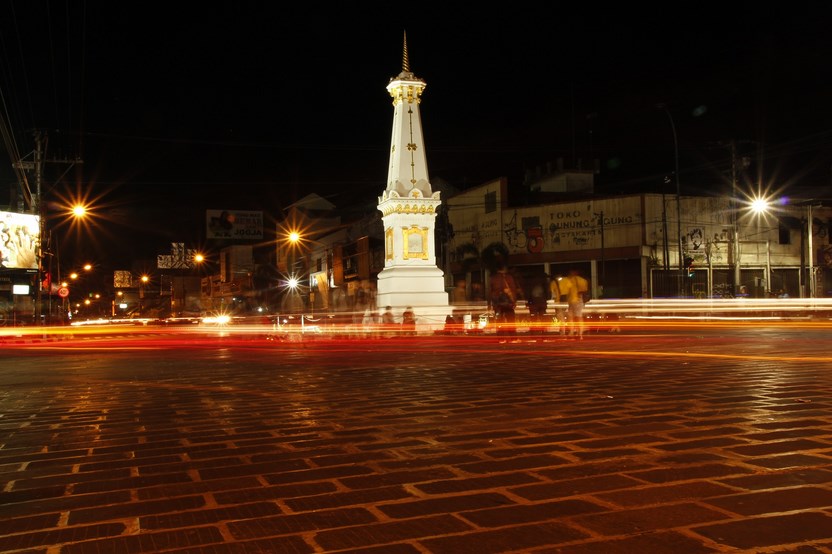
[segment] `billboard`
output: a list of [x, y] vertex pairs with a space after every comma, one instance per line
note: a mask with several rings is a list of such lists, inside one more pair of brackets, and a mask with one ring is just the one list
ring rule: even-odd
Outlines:
[[263, 211], [216, 210], [206, 210], [207, 239], [263, 240]]
[[132, 279], [132, 274], [130, 271], [122, 270], [115, 270], [114, 273], [114, 288], [129, 288], [133, 286]]
[[35, 215], [0, 211], [0, 267], [4, 268], [27, 269], [37, 269], [38, 265], [37, 254], [39, 246], [39, 217]]
[[190, 269], [197, 265], [195, 258], [197, 251], [193, 249], [186, 249], [184, 243], [171, 243], [171, 254], [167, 255], [157, 255], [157, 268], [162, 269]]

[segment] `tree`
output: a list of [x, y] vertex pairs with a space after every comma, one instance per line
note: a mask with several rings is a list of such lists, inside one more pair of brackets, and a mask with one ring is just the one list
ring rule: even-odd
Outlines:
[[481, 254], [481, 259], [484, 265], [491, 273], [508, 266], [509, 251], [505, 244], [501, 242], [493, 242], [484, 248]]

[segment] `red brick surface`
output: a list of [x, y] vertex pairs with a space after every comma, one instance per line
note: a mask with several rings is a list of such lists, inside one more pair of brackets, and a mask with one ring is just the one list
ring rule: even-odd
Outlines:
[[597, 553], [832, 552], [832, 359], [826, 351], [830, 329], [737, 328], [688, 333], [589, 335], [582, 341], [447, 337], [293, 341], [162, 335], [147, 347], [141, 338], [65, 340], [53, 345], [20, 341], [0, 347], [0, 551], [47, 554], [126, 553], [227, 554], [344, 552], [374, 554], [527, 552], [534, 553]]

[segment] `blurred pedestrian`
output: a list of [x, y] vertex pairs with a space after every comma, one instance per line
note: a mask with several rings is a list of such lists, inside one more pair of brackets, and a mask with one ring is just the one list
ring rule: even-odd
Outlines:
[[582, 339], [584, 331], [584, 321], [583, 312], [585, 304], [585, 297], [588, 293], [589, 287], [588, 281], [582, 277], [577, 269], [573, 267], [565, 278], [560, 281], [559, 286], [561, 294], [566, 296], [567, 305], [568, 335]]
[[384, 336], [390, 337], [395, 332], [394, 321], [394, 317], [391, 306], [386, 306], [384, 311], [382, 315], [381, 325], [384, 332]]
[[490, 298], [495, 314], [495, 319], [498, 333], [503, 334], [512, 334], [516, 333], [515, 321], [516, 321], [515, 311], [517, 299], [521, 295], [514, 277], [508, 270], [506, 266], [502, 266], [492, 275], [490, 283]]
[[415, 334], [416, 326], [416, 319], [415, 315], [411, 306], [407, 306], [405, 310], [402, 314], [402, 321], [401, 323], [402, 331], [407, 334]]
[[377, 309], [372, 309], [368, 308], [365, 313], [363, 323], [364, 333], [372, 337], [377, 336], [381, 319]]
[[555, 317], [558, 321], [559, 331], [561, 335], [565, 335], [567, 330], [567, 318], [565, 306], [566, 297], [561, 290], [560, 284], [563, 278], [559, 273], [550, 277], [550, 294], [553, 301], [555, 312]]
[[466, 287], [466, 283], [465, 279], [460, 279], [456, 281], [456, 285], [452, 293], [453, 300], [452, 301], [453, 304], [464, 304], [467, 300]]
[[463, 321], [459, 318], [451, 314], [448, 314], [445, 319], [445, 324], [443, 329], [443, 333], [447, 335], [451, 335], [463, 332], [464, 328], [463, 325]]
[[533, 332], [542, 332], [545, 328], [544, 324], [546, 317], [547, 305], [551, 295], [550, 287], [547, 275], [541, 271], [525, 281], [525, 296], [527, 300], [527, 307], [529, 311], [530, 329]]
[[350, 334], [358, 337], [362, 336], [365, 320], [369, 316], [367, 294], [363, 288], [359, 288], [356, 293], [353, 299], [352, 322], [352, 330]]

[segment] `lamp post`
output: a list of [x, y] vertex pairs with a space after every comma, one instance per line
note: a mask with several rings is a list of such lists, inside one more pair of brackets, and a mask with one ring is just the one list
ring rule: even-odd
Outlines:
[[658, 104], [657, 108], [665, 112], [670, 123], [672, 131], [674, 144], [674, 151], [675, 171], [674, 171], [676, 191], [676, 206], [677, 228], [678, 266], [679, 271], [677, 279], [678, 292], [681, 296], [681, 278], [684, 267], [683, 262], [681, 223], [681, 210], [680, 203], [681, 201], [679, 171], [679, 152], [676, 128], [674, 119], [666, 104]]
[[122, 300], [124, 295], [123, 291], [116, 291], [112, 300], [112, 304], [111, 317], [115, 317], [117, 313], [117, 307], [121, 309]]
[[601, 256], [600, 278], [598, 284], [598, 297], [603, 297], [603, 289], [605, 282], [605, 240], [604, 217], [603, 209], [602, 211], [593, 214], [598, 220], [600, 228], [600, 258]]
[[[35, 195], [28, 191], [28, 185], [24, 194], [24, 198], [33, 214], [37, 215], [37, 236], [35, 246], [37, 288], [33, 316], [42, 320], [38, 324], [46, 323], [43, 304], [44, 260], [44, 241], [46, 237], [51, 238], [51, 231], [47, 235], [46, 224], [47, 215], [46, 204], [43, 200], [44, 165], [46, 161], [53, 162], [58, 162], [58, 160], [45, 160], [48, 138], [47, 134], [38, 130], [34, 130], [35, 149], [33, 153], [33, 161], [13, 160], [12, 166], [18, 170], [17, 176], [25, 181], [25, 170], [34, 170]], [[51, 260], [50, 258], [49, 277], [49, 288], [47, 292], [49, 296], [49, 314], [51, 318]], [[63, 162], [72, 165], [83, 162], [76, 160]]]
[[[740, 218], [743, 213], [746, 212], [746, 226], [748, 222], [747, 216], [751, 216], [756, 220], [768, 213], [771, 207], [771, 201], [767, 198], [763, 196], [756, 196], [752, 198], [747, 198], [741, 204], [738, 198], [735, 189], [730, 200], [731, 204], [730, 212], [732, 220], [733, 246], [732, 244], [733, 258], [734, 280], [734, 296], [736, 297], [742, 294], [741, 269]], [[770, 280], [770, 273], [766, 278]], [[759, 224], [756, 231], [759, 233]]]
[[[62, 297], [63, 303], [62, 309], [65, 314], [69, 314], [72, 307], [71, 298], [80, 298], [83, 294], [78, 293], [79, 290], [84, 290], [90, 294], [91, 286], [90, 279], [81, 276], [84, 274], [90, 274], [93, 270], [93, 265], [87, 262], [78, 270], [71, 271], [68, 276], [68, 280], [64, 280], [60, 281], [60, 286], [65, 296]], [[78, 302], [75, 308], [80, 308], [81, 305], [88, 306], [86, 302], [82, 303]], [[58, 276], [60, 279], [60, 267], [58, 270]], [[76, 292], [71, 295], [72, 291]]]
[[[199, 301], [197, 305], [201, 313], [202, 307], [202, 293], [201, 270], [203, 262], [205, 262], [205, 256], [199, 252], [193, 254], [191, 267], [192, 269], [192, 274], [195, 273], [198, 280], [197, 291], [199, 294]], [[188, 278], [183, 281], [183, 307], [185, 311], [188, 311], [188, 294], [186, 285]]]
[[739, 208], [736, 194], [734, 194], [731, 201], [734, 205], [733, 210], [733, 247], [734, 285], [734, 297], [738, 296], [741, 290], [741, 268], [740, 259], [741, 253], [739, 229]]
[[[814, 298], [816, 294], [816, 287], [814, 271], [814, 257], [813, 235], [814, 231], [813, 220], [813, 207], [823, 205], [814, 199], [809, 199], [797, 205], [805, 205], [807, 209], [805, 233], [806, 237], [805, 249], [804, 243], [801, 239], [801, 260], [799, 278], [800, 276], [800, 293], [802, 297]], [[804, 268], [808, 269], [804, 278]], [[801, 229], [802, 235], [805, 231]]]
[[144, 305], [145, 289], [145, 285], [149, 282], [149, 278], [147, 275], [143, 275], [140, 277], [139, 298], [139, 316], [143, 318], [144, 312], [143, 313]]
[[293, 307], [296, 299], [300, 301], [301, 314], [306, 306], [306, 300], [304, 296], [305, 289], [302, 285], [301, 278], [307, 278], [302, 260], [305, 254], [304, 247], [305, 237], [297, 230], [289, 230], [286, 235], [287, 250], [286, 269], [288, 276], [287, 286], [287, 291], [290, 295]]
[[[61, 270], [60, 247], [60, 239], [54, 240], [54, 254], [50, 250], [42, 253], [49, 256], [49, 266], [47, 272], [48, 280], [47, 278], [48, 286], [47, 290], [48, 300], [47, 307], [48, 319], [52, 318], [52, 298], [53, 292], [57, 292], [61, 298], [62, 311], [66, 314], [67, 312], [68, 297], [69, 293], [68, 283], [63, 281]], [[71, 220], [71, 225], [82, 224], [88, 212], [88, 207], [80, 203], [65, 207], [63, 223]], [[54, 256], [57, 275], [56, 283], [60, 285], [59, 287], [53, 286], [52, 275], [52, 259]], [[49, 239], [47, 245], [53, 244], [52, 237], [52, 228], [47, 231]], [[88, 272], [92, 270], [92, 265], [88, 263], [83, 266], [84, 270]], [[74, 282], [78, 277], [78, 272], [71, 272], [71, 278]], [[43, 218], [42, 226], [46, 225]], [[41, 289], [45, 288], [41, 285]]]

